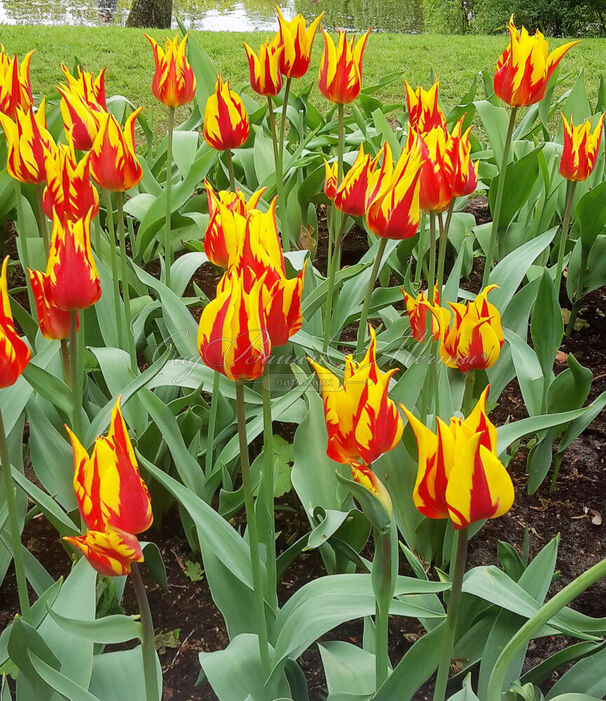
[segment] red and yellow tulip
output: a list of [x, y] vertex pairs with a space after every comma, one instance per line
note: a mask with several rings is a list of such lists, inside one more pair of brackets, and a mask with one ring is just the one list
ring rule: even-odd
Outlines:
[[385, 145], [386, 159], [389, 165], [380, 181], [380, 186], [377, 193], [369, 203], [366, 214], [366, 222], [371, 231], [382, 238], [399, 239], [410, 238], [416, 234], [420, 219], [419, 197], [422, 162], [419, 140], [410, 141], [403, 150], [393, 170], [391, 166], [392, 158], [389, 146]]
[[271, 353], [271, 345], [263, 311], [263, 279], [257, 280], [248, 293], [241, 275], [235, 270], [226, 272], [216, 297], [203, 309], [199, 324], [198, 339], [198, 347], [203, 362], [212, 369], [223, 374], [231, 380], [254, 380], [260, 377]]
[[146, 485], [141, 477], [136, 459], [121, 410], [121, 400], [119, 396], [112, 412], [111, 422], [107, 436], [97, 437], [91, 455], [87, 452], [73, 432], [67, 429], [71, 440], [74, 459], [74, 473], [73, 484], [80, 513], [87, 528], [92, 531], [104, 531], [107, 527], [132, 534], [140, 534], [152, 525], [153, 518], [149, 493]]
[[455, 168], [451, 158], [450, 138], [447, 132], [441, 127], [437, 127], [426, 133], [417, 135], [411, 130], [409, 134], [409, 141], [418, 138], [420, 144], [423, 163], [420, 180], [420, 208], [428, 212], [442, 212], [448, 207], [453, 197], [454, 188]]
[[70, 312], [59, 309], [55, 303], [52, 294], [52, 286], [49, 276], [39, 271], [27, 269], [35, 302], [38, 321], [40, 330], [44, 337], [50, 340], [57, 340], [69, 338], [70, 328]]
[[237, 148], [243, 145], [248, 138], [250, 129], [248, 115], [241, 99], [236, 93], [229, 89], [229, 81], [224, 83], [218, 74], [214, 93], [210, 95], [206, 103], [203, 128], [204, 138], [211, 147], [217, 150], [224, 150]]
[[272, 349], [286, 344], [293, 335], [299, 331], [302, 325], [301, 299], [302, 295], [307, 261], [305, 261], [302, 270], [295, 278], [289, 279], [282, 275], [274, 283], [271, 287], [263, 286], [262, 300], [265, 318], [265, 325], [270, 338]]
[[593, 171], [595, 167], [599, 153], [605, 115], [603, 113], [593, 133], [589, 119], [576, 127], [573, 122], [572, 115], [569, 124], [563, 114], [562, 119], [564, 130], [564, 142], [562, 155], [559, 166], [560, 174], [569, 181], [578, 182], [586, 180]]
[[448, 146], [449, 156], [453, 169], [453, 198], [464, 196], [472, 193], [476, 190], [478, 181], [477, 168], [477, 163], [474, 164], [471, 160], [471, 147], [470, 138], [471, 126], [463, 133], [463, 122], [465, 117], [463, 116], [456, 124], [449, 138]]
[[324, 192], [327, 198], [332, 201], [335, 197], [338, 185], [338, 162], [329, 163], [326, 159], [324, 159], [325, 171], [324, 188]]
[[512, 480], [496, 454], [496, 430], [486, 414], [487, 387], [468, 419], [452, 418], [449, 425], [437, 418], [437, 434], [428, 428], [402, 405], [416, 439], [418, 448], [418, 472], [413, 494], [413, 500], [418, 510], [427, 517], [434, 519], [450, 518], [456, 530], [463, 529], [478, 521], [503, 515], [512, 507], [515, 496]]
[[222, 213], [231, 219], [235, 213], [245, 217], [247, 213], [257, 208], [258, 202], [267, 188], [262, 188], [251, 195], [248, 202], [243, 191], [220, 191], [216, 194], [209, 182], [205, 180], [209, 214], [209, 220], [204, 237], [204, 250], [210, 262], [222, 268], [227, 268], [230, 260], [228, 249], [234, 251], [237, 247], [237, 241], [225, 238], [235, 233], [235, 226], [228, 226], [224, 229], [222, 222]]
[[279, 23], [279, 39], [283, 49], [280, 59], [280, 70], [283, 75], [290, 78], [299, 78], [306, 74], [309, 67], [314, 39], [319, 24], [325, 12], [322, 12], [307, 28], [305, 19], [301, 14], [297, 14], [291, 21], [285, 20], [279, 7], [276, 6]]
[[[414, 298], [402, 289], [403, 294], [410, 322], [411, 329], [413, 337], [417, 342], [425, 342], [427, 328], [428, 300], [426, 294], [422, 291]], [[432, 314], [431, 332], [432, 340], [437, 342], [440, 334], [438, 324]], [[437, 306], [440, 302], [440, 298], [437, 283], [434, 288], [434, 301]]]
[[7, 170], [11, 176], [22, 183], [40, 184], [46, 180], [46, 170], [45, 165], [47, 153], [54, 153], [56, 146], [53, 138], [46, 128], [45, 101], [43, 97], [36, 114], [31, 107], [24, 111], [17, 107], [15, 120], [0, 112], [0, 121], [8, 143]]
[[53, 220], [55, 211], [63, 222], [85, 218], [87, 214], [92, 208], [92, 219], [96, 216], [99, 210], [99, 197], [96, 189], [90, 180], [89, 154], [84, 155], [78, 162], [72, 140], [67, 145], [59, 144], [56, 150], [48, 152], [45, 163], [46, 175], [46, 186], [43, 196], [43, 208], [48, 218]]
[[23, 372], [32, 355], [29, 348], [16, 332], [9, 300], [7, 271], [9, 257], [7, 256], [3, 262], [0, 277], [0, 389], [14, 384]]
[[99, 129], [90, 152], [90, 168], [92, 177], [100, 187], [106, 190], [124, 192], [133, 188], [139, 183], [142, 177], [142, 169], [136, 154], [134, 138], [135, 122], [142, 108], [138, 108], [127, 117], [123, 131], [114, 115], [107, 113], [99, 115]]
[[159, 101], [171, 109], [190, 103], [193, 98], [196, 90], [196, 79], [186, 54], [186, 45], [188, 34], [179, 42], [177, 33], [172, 41], [167, 36], [164, 50], [149, 34], [144, 34], [150, 43], [153, 51], [155, 63], [155, 71], [152, 83], [152, 92]]
[[33, 102], [30, 79], [30, 66], [31, 58], [34, 52], [30, 51], [19, 65], [16, 54], [12, 58], [5, 53], [4, 46], [0, 45], [0, 112], [13, 119], [17, 119], [17, 108], [26, 113], [32, 107]]
[[344, 464], [361, 462], [368, 465], [384, 453], [392, 450], [399, 441], [403, 430], [403, 424], [395, 403], [388, 396], [388, 384], [396, 369], [384, 373], [379, 370], [376, 360], [376, 339], [374, 331], [370, 326], [370, 346], [362, 362], [356, 362], [350, 354], [345, 359], [345, 368], [343, 384], [331, 371], [308, 358], [317, 375], [323, 399], [325, 418], [328, 434], [327, 455], [337, 462]]
[[63, 222], [55, 211], [46, 274], [50, 278], [49, 293], [58, 309], [66, 311], [86, 308], [97, 302], [101, 295], [100, 281], [92, 253], [90, 238], [90, 226], [93, 209], [91, 208], [85, 218], [74, 221]]
[[355, 37], [347, 42], [347, 34], [339, 31], [339, 38], [337, 47], [331, 38], [322, 27], [324, 42], [324, 51], [321, 61], [319, 72], [319, 89], [326, 98], [337, 104], [348, 104], [355, 100], [360, 94], [362, 82], [362, 68], [364, 52], [370, 29], [356, 42]]
[[567, 51], [578, 42], [574, 41], [564, 44], [550, 53], [548, 43], [543, 34], [538, 29], [532, 37], [524, 26], [520, 32], [516, 27], [512, 16], [509, 23], [510, 43], [498, 60], [494, 80], [494, 89], [497, 96], [511, 107], [529, 106], [543, 99], [550, 78]]
[[450, 310], [436, 305], [427, 305], [438, 324], [441, 344], [440, 353], [442, 362], [449, 367], [456, 368], [463, 372], [476, 369], [487, 369], [493, 366], [498, 359], [504, 340], [499, 313], [496, 307], [487, 301], [487, 296], [497, 285], [489, 285], [471, 302], [463, 303], [449, 303]]
[[429, 90], [425, 90], [420, 86], [414, 91], [406, 80], [405, 82], [408, 117], [409, 126], [417, 132], [424, 133], [438, 127], [446, 130], [446, 118], [438, 103], [439, 85], [437, 78]]
[[352, 461], [349, 464], [354, 481], [361, 485], [371, 493], [383, 506], [388, 516], [391, 518], [393, 511], [393, 507], [390, 495], [383, 483], [372, 470], [371, 468], [366, 465]]
[[392, 156], [386, 141], [381, 150], [373, 160], [365, 151], [362, 144], [355, 161], [344, 177], [342, 183], [337, 187], [334, 197], [335, 207], [341, 212], [359, 217], [365, 214], [369, 205], [378, 193], [386, 174], [391, 175], [392, 165]]
[[[252, 89], [260, 95], [268, 97], [274, 97], [280, 92], [283, 82], [282, 74], [280, 71], [280, 61], [283, 51], [283, 46], [278, 41], [266, 39], [259, 49], [258, 56], [248, 44], [244, 43], [246, 53], [249, 66], [250, 82]], [[275, 36], [279, 40], [279, 34]]]
[[66, 134], [70, 134], [73, 139], [75, 148], [82, 151], [88, 151], [92, 146], [99, 128], [99, 115], [107, 112], [104, 77], [105, 77], [105, 68], [95, 79], [91, 72], [83, 71], [79, 66], [77, 77], [72, 75], [64, 64], [62, 68], [67, 83], [56, 86], [62, 97], [60, 104], [61, 114], [64, 122]]
[[131, 573], [131, 562], [143, 562], [144, 558], [140, 544], [135, 535], [111, 528], [101, 531], [94, 531], [88, 530], [85, 535], [74, 537], [64, 537], [65, 541], [69, 542], [80, 550], [94, 569], [102, 575], [107, 576], [124, 576]]

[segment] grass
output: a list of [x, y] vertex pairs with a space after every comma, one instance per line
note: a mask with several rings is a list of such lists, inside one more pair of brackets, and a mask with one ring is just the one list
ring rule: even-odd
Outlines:
[[[63, 78], [60, 68], [62, 61], [71, 69], [76, 58], [87, 70], [97, 72], [107, 65], [106, 82], [108, 95], [121, 93], [142, 107], [160, 131], [165, 121], [164, 108], [155, 101], [150, 89], [153, 70], [152, 51], [141, 30], [111, 27], [90, 28], [84, 27], [2, 26], [1, 40], [8, 52], [17, 52], [20, 57], [33, 48], [37, 49], [32, 60], [32, 81], [35, 92], [47, 95], [53, 94], [55, 84]], [[428, 85], [432, 68], [441, 79], [441, 101], [445, 111], [454, 106], [467, 91], [474, 75], [484, 69], [493, 72], [496, 61], [506, 42], [505, 36], [464, 36], [371, 34], [365, 52], [363, 76], [365, 86], [374, 85], [386, 74], [398, 71], [414, 86], [420, 84]], [[242, 44], [243, 40], [255, 47], [266, 37], [260, 33], [228, 33], [192, 32], [192, 37], [203, 45], [224, 78], [229, 78], [233, 88], [248, 90], [248, 69]], [[588, 94], [594, 103], [600, 76], [606, 73], [606, 39], [586, 39], [567, 54], [563, 61], [561, 90], [570, 89], [580, 69], [584, 69]], [[328, 104], [315, 86], [322, 48], [322, 39], [318, 35], [314, 48], [311, 66], [307, 76], [295, 83], [294, 93], [313, 80], [312, 99], [321, 110]], [[404, 102], [404, 88], [402, 80], [397, 80], [379, 90], [376, 96], [387, 103]], [[152, 29], [150, 33], [160, 41], [166, 32]], [[553, 40], [553, 46], [560, 44], [565, 40]]]

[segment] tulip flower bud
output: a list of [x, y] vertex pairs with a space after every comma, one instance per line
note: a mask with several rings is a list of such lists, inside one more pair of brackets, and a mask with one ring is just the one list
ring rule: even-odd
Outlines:
[[470, 126], [463, 134], [462, 130], [465, 114], [456, 124], [449, 138], [447, 147], [448, 157], [452, 163], [453, 177], [453, 198], [468, 195], [472, 193], [476, 190], [478, 181], [477, 168], [477, 163], [475, 164], [471, 161]]
[[[50, 277], [39, 271], [27, 269], [29, 276], [36, 307], [36, 311], [40, 330], [44, 337], [50, 340], [58, 340], [68, 338], [70, 331], [70, 312], [59, 309], [55, 303], [52, 294], [52, 287]], [[77, 323], [79, 328], [79, 317]]]
[[424, 133], [430, 131], [434, 128], [439, 127], [446, 130], [446, 118], [438, 103], [439, 81], [436, 79], [432, 87], [427, 91], [419, 86], [415, 91], [405, 80], [407, 106], [409, 127], [420, 133]]
[[578, 126], [574, 126], [572, 115], [569, 124], [563, 114], [562, 119], [564, 130], [564, 145], [559, 167], [560, 174], [569, 181], [578, 182], [586, 180], [593, 171], [597, 162], [602, 135], [604, 119], [606, 115], [602, 114], [594, 131], [591, 131], [591, 124], [589, 120]]
[[494, 89], [497, 96], [511, 107], [527, 106], [539, 102], [545, 95], [550, 78], [563, 57], [578, 41], [569, 42], [557, 48], [550, 55], [548, 44], [541, 32], [537, 30], [534, 36], [530, 36], [525, 26], [520, 33], [514, 23], [512, 14], [509, 22], [510, 44], [503, 52], [497, 63], [494, 79]]
[[338, 161], [331, 164], [325, 159], [324, 160], [325, 169], [324, 192], [328, 200], [334, 200], [336, 194], [338, 182]]
[[279, 68], [283, 47], [279, 42], [279, 34], [271, 43], [268, 38], [260, 47], [258, 55], [254, 52], [248, 44], [244, 43], [246, 53], [249, 66], [250, 80], [251, 86], [254, 91], [263, 96], [270, 97], [274, 97], [279, 94], [283, 83], [282, 75]]
[[30, 77], [30, 62], [34, 51], [30, 51], [19, 66], [16, 54], [12, 58], [5, 53], [4, 46], [0, 46], [0, 113], [4, 114], [14, 120], [17, 118], [17, 107], [23, 112], [28, 112], [33, 104]]
[[31, 357], [31, 352], [29, 348], [19, 336], [15, 329], [8, 292], [7, 270], [9, 257], [7, 256], [3, 262], [0, 277], [0, 389], [14, 384], [23, 372]]
[[135, 122], [142, 108], [138, 108], [127, 117], [123, 131], [114, 115], [108, 113], [99, 115], [99, 129], [90, 153], [90, 163], [91, 175], [100, 187], [108, 191], [115, 191], [124, 192], [133, 188], [139, 183], [142, 177], [142, 169], [136, 154], [134, 138]]
[[355, 100], [360, 94], [362, 83], [362, 70], [363, 56], [370, 29], [356, 42], [354, 37], [348, 42], [346, 33], [339, 31], [339, 40], [336, 48], [332, 38], [322, 29], [324, 44], [324, 51], [321, 61], [319, 73], [319, 89], [326, 98], [337, 104], [348, 104]]
[[250, 128], [248, 115], [240, 97], [234, 92], [230, 90], [229, 81], [224, 84], [219, 74], [214, 93], [209, 96], [205, 109], [203, 131], [205, 139], [210, 146], [218, 151], [237, 148], [245, 143], [249, 135]]
[[289, 21], [285, 20], [279, 7], [276, 6], [279, 23], [279, 39], [283, 49], [280, 59], [280, 70], [283, 75], [290, 78], [299, 78], [305, 75], [310, 64], [312, 47], [317, 28], [325, 12], [322, 12], [307, 28], [305, 19], [301, 14], [297, 14], [293, 20]]
[[151, 36], [144, 34], [150, 43], [154, 54], [155, 66], [155, 71], [152, 83], [152, 92], [159, 101], [171, 109], [190, 103], [194, 96], [196, 88], [196, 78], [186, 56], [186, 45], [188, 33], [179, 44], [177, 33], [172, 41], [167, 36], [164, 50]]
[[61, 65], [67, 84], [61, 84], [56, 87], [62, 97], [60, 104], [61, 114], [64, 122], [66, 134], [70, 135], [73, 140], [75, 149], [82, 151], [87, 151], [91, 148], [99, 130], [99, 115], [107, 112], [104, 77], [105, 77], [105, 67], [97, 77], [93, 78], [92, 73], [84, 71], [78, 66], [78, 77], [73, 76], [66, 67]]
[[[412, 334], [414, 339], [419, 342], [424, 342], [426, 337], [427, 325], [428, 301], [427, 296], [421, 290], [415, 299], [402, 289], [403, 294], [410, 322]], [[439, 325], [432, 315], [431, 335], [433, 341], [439, 340]], [[440, 297], [437, 283], [434, 288], [434, 304], [439, 305], [440, 301]]]

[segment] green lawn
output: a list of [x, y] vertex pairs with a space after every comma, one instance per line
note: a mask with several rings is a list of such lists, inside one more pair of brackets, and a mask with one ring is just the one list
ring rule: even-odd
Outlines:
[[[97, 71], [107, 65], [107, 95], [122, 93], [138, 105], [143, 105], [148, 118], [153, 117], [158, 127], [164, 120], [164, 112], [152, 96], [150, 88], [154, 62], [150, 47], [141, 30], [120, 28], [54, 27], [31, 27], [3, 26], [0, 39], [8, 52], [17, 52], [20, 57], [33, 48], [37, 49], [32, 60], [32, 81], [35, 92], [51, 94], [55, 85], [62, 77], [60, 66], [63, 61], [71, 68], [76, 58], [88, 70]], [[483, 69], [493, 71], [496, 60], [506, 41], [505, 36], [458, 36], [370, 34], [365, 56], [363, 75], [365, 86], [373, 85], [385, 74], [401, 70], [411, 85], [428, 84], [432, 67], [441, 79], [441, 102], [446, 110], [455, 105], [466, 92], [475, 73]], [[230, 78], [233, 87], [240, 89], [248, 85], [248, 69], [242, 44], [244, 40], [255, 47], [265, 38], [263, 34], [192, 32], [192, 36], [203, 45], [224, 78]], [[594, 101], [600, 75], [606, 74], [606, 39], [588, 39], [572, 49], [562, 62], [562, 89], [570, 87], [580, 69], [584, 68], [589, 96]], [[404, 98], [403, 82], [398, 80], [381, 89], [377, 96], [386, 102], [402, 102]], [[316, 80], [323, 40], [318, 36], [314, 45], [312, 65], [307, 76], [297, 82], [301, 86]], [[312, 93], [315, 103], [321, 108], [327, 103], [314, 85]], [[163, 39], [164, 31], [151, 30], [156, 39]], [[553, 40], [554, 46], [564, 40]], [[293, 89], [296, 94], [298, 87], [296, 83]]]

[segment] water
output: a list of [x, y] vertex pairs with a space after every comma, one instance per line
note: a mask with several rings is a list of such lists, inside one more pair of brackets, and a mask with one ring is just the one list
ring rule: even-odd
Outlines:
[[[423, 30], [422, 0], [277, 0], [287, 20], [301, 12], [308, 20], [325, 10], [324, 26], [330, 29], [336, 28], [364, 30], [371, 26], [374, 31], [415, 33]], [[132, 0], [0, 0], [0, 23], [8, 24], [81, 25], [90, 26], [113, 25], [119, 26], [125, 24]], [[262, 31], [273, 32], [278, 28], [274, 6], [276, 0], [174, 0], [174, 13], [191, 29], [211, 31]]]

